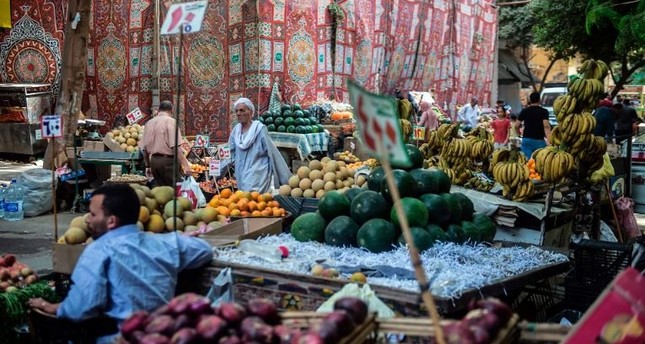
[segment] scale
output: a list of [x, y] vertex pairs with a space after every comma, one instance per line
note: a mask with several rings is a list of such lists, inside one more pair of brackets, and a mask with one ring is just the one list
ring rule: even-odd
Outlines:
[[77, 125], [78, 123], [79, 136], [84, 140], [102, 140], [102, 136], [99, 132], [99, 128], [105, 125], [106, 121], [97, 120], [93, 119], [87, 119], [83, 120], [78, 120]]

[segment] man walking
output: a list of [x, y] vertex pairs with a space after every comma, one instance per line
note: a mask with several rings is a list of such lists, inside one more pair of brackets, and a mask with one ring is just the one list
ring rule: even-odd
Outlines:
[[519, 115], [518, 119], [523, 122], [524, 127], [521, 150], [527, 158], [530, 158], [533, 152], [538, 149], [546, 146], [551, 134], [551, 127], [549, 121], [549, 112], [540, 105], [540, 95], [538, 92], [534, 92], [529, 95], [529, 106], [522, 110]]
[[[176, 122], [171, 113], [173, 108], [172, 102], [165, 100], [160, 103], [158, 114], [152, 119], [146, 123], [144, 136], [141, 145], [147, 175], [150, 171], [157, 186], [170, 186], [174, 187], [173, 181], [174, 165], [173, 167], [175, 142], [181, 143], [181, 137], [178, 142], [176, 139]], [[186, 174], [190, 173], [190, 165], [178, 146], [178, 163]], [[177, 176], [178, 182], [181, 178]]]

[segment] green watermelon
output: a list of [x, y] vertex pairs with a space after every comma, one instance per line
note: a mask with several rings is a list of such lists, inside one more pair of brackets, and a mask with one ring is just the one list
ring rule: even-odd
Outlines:
[[330, 221], [339, 216], [344, 215], [350, 215], [350, 203], [348, 198], [344, 195], [337, 191], [333, 190], [328, 192], [319, 200], [318, 209], [321, 215], [326, 221]]
[[446, 234], [442, 228], [437, 225], [433, 224], [429, 224], [426, 228], [431, 237], [433, 241], [433, 245], [436, 242], [444, 242], [448, 241], [448, 238]]
[[433, 174], [427, 169], [418, 168], [412, 170], [409, 172], [415, 181], [417, 185], [417, 193], [420, 195], [431, 193], [434, 187], [434, 181]]
[[[394, 182], [398, 190], [400, 198], [412, 197], [416, 197], [417, 193], [416, 184], [412, 176], [408, 172], [398, 169], [392, 171]], [[381, 193], [388, 201], [392, 202], [392, 197], [388, 183], [386, 178], [383, 178], [381, 182]]]
[[[434, 243], [432, 236], [428, 232], [428, 231], [423, 228], [417, 227], [411, 227], [410, 229], [414, 244], [416, 248], [420, 251], [424, 251], [431, 247]], [[406, 244], [406, 242], [403, 234], [399, 235], [398, 244]]]
[[464, 220], [468, 220], [468, 221], [472, 220], [474, 212], [474, 205], [472, 201], [465, 194], [458, 192], [452, 192], [451, 194], [453, 198], [457, 199], [459, 202], [461, 206], [462, 210], [462, 219]]
[[258, 117], [256, 120], [261, 123], [264, 124], [264, 118], [262, 117]]
[[350, 203], [351, 203], [356, 196], [361, 193], [367, 190], [357, 187], [353, 187], [344, 192], [344, 195], [349, 199]]
[[318, 124], [318, 121], [316, 117], [308, 117], [310, 121], [310, 122], [313, 126], [313, 124]]
[[293, 125], [289, 125], [288, 127], [287, 125], [286, 132], [289, 133], [295, 133], [295, 126]]
[[333, 246], [356, 246], [356, 236], [360, 226], [351, 218], [348, 216], [342, 215], [333, 219], [327, 226], [324, 234], [326, 243]]
[[316, 133], [320, 132], [318, 127], [317, 125], [313, 125], [311, 126], [312, 132], [312, 133]]
[[380, 193], [374, 191], [359, 189], [364, 191], [356, 195], [351, 202], [350, 209], [350, 215], [359, 225], [364, 223], [371, 219], [378, 218], [385, 218], [389, 212], [390, 206]]
[[283, 122], [286, 126], [295, 125], [295, 119], [292, 117], [286, 117]]
[[460, 201], [449, 193], [446, 193], [439, 195], [447, 202], [449, 207], [450, 217], [450, 222], [457, 224], [462, 221], [462, 209]]
[[461, 227], [465, 233], [468, 240], [472, 242], [473, 243], [478, 243], [482, 241], [481, 235], [482, 233], [480, 229], [473, 223], [468, 221], [462, 221], [461, 223]]
[[310, 126], [311, 124], [310, 120], [307, 118], [303, 118], [304, 125], [306, 126]]
[[450, 222], [450, 208], [447, 201], [439, 195], [433, 194], [428, 193], [423, 195], [419, 198], [425, 205], [428, 211], [428, 222], [444, 227]]
[[295, 118], [294, 123], [297, 126], [302, 126], [306, 125], [304, 123], [304, 119], [302, 118]]
[[281, 111], [279, 112], [284, 113], [285, 111], [289, 111], [291, 110], [291, 106], [288, 104], [283, 104], [281, 107]]
[[463, 244], [467, 239], [467, 235], [463, 229], [459, 225], [455, 224], [450, 224], [445, 232], [447, 237], [449, 241], [459, 244]]
[[291, 234], [295, 240], [303, 242], [310, 241], [324, 242], [326, 223], [322, 216], [317, 213], [305, 213], [296, 218], [291, 225]]
[[378, 253], [391, 250], [392, 249], [392, 245], [397, 237], [397, 232], [392, 223], [383, 219], [371, 219], [361, 226], [357, 234], [357, 242], [359, 246], [365, 248], [369, 251], [374, 253]]
[[424, 203], [418, 199], [409, 197], [405, 197], [407, 198], [403, 198], [392, 207], [390, 211], [390, 218], [392, 222], [395, 226], [400, 227], [400, 223], [399, 219], [402, 214], [398, 214], [396, 205], [399, 203], [401, 204], [409, 225], [411, 227], [423, 227], [427, 225], [428, 221], [428, 211]]
[[301, 111], [302, 109], [301, 105], [297, 103], [293, 103], [295, 104], [292, 104], [291, 109], [294, 111]]
[[412, 144], [405, 144], [405, 150], [410, 159], [412, 163], [411, 166], [400, 166], [392, 163], [392, 167], [396, 169], [403, 169], [408, 170], [418, 168], [423, 168], [424, 157], [423, 153], [419, 149], [419, 148]]
[[260, 116], [264, 118], [271, 117], [272, 117], [272, 113], [270, 111], [266, 111]]
[[286, 132], [286, 126], [282, 125], [279, 125], [277, 128], [277, 132]]
[[381, 190], [381, 184], [385, 177], [385, 173], [383, 167], [379, 166], [373, 169], [372, 169], [367, 178], [368, 188], [369, 189], [373, 191], [380, 192]]
[[275, 117], [273, 123], [277, 126], [279, 126], [285, 124], [284, 122], [284, 118], [282, 117], [277, 117], [276, 119]]
[[273, 117], [268, 117], [264, 118], [264, 124], [266, 125], [273, 124], [274, 122], [274, 121]]
[[430, 184], [430, 188], [429, 193], [439, 194], [444, 193], [449, 193], [451, 188], [451, 181], [448, 175], [444, 172], [440, 170], [436, 169], [430, 169], [428, 170], [432, 175], [432, 183]]
[[480, 235], [481, 241], [492, 242], [496, 234], [496, 230], [497, 228], [494, 222], [490, 217], [483, 214], [474, 214], [472, 222], [480, 231]]
[[275, 132], [276, 130], [276, 128], [274, 124], [268, 124], [267, 126], [267, 130], [270, 132]]
[[305, 130], [303, 126], [296, 126], [295, 128], [295, 132], [299, 134], [304, 134], [305, 132]]

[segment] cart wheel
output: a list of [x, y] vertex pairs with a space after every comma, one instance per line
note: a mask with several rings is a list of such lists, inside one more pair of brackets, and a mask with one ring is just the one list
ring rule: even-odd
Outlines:
[[285, 161], [290, 170], [292, 165], [292, 160], [289, 150], [285, 149], [279, 148], [279, 151], [281, 155]]

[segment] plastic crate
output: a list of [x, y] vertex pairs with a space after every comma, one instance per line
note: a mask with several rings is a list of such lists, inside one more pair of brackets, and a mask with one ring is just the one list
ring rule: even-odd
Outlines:
[[574, 269], [573, 277], [577, 283], [596, 289], [603, 290], [615, 277], [619, 272], [631, 265], [633, 245], [629, 244], [590, 240], [581, 240], [578, 244], [572, 244], [573, 253]]

